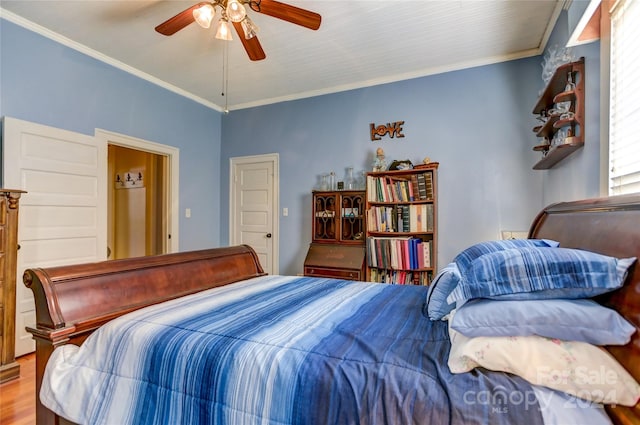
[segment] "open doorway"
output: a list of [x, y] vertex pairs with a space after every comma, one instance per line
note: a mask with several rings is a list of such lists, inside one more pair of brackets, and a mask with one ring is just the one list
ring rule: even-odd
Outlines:
[[166, 195], [168, 190], [166, 177], [167, 163], [167, 156], [116, 145], [108, 145], [108, 180], [110, 184], [108, 198], [108, 259], [118, 259], [167, 253], [168, 230], [166, 225], [167, 209]]
[[96, 130], [96, 137], [103, 140], [107, 147], [107, 259], [117, 259], [178, 252], [178, 201], [179, 149], [103, 130]]

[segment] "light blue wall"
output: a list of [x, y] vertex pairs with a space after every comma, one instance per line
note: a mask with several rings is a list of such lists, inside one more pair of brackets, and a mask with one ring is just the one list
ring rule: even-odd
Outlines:
[[[536, 99], [540, 77], [540, 58], [530, 58], [345, 92], [232, 112], [223, 117], [221, 177], [222, 198], [221, 225], [224, 229], [228, 220], [228, 185], [229, 159], [233, 157], [276, 152], [280, 154], [280, 204], [289, 209], [289, 217], [280, 217], [280, 274], [292, 274], [301, 272], [306, 251], [311, 239], [311, 191], [317, 183], [319, 174], [334, 170], [343, 178], [346, 166], [369, 170], [375, 148], [383, 147], [388, 159], [409, 159], [417, 164], [426, 156], [439, 163], [439, 266], [448, 263], [458, 251], [475, 242], [499, 237], [500, 230], [527, 230], [532, 219], [542, 206], [542, 174], [531, 169], [538, 156], [531, 149], [536, 142], [531, 130], [534, 125], [532, 109]], [[371, 142], [369, 132], [370, 123], [379, 124], [404, 120], [404, 138]]]
[[[192, 209], [192, 219], [180, 218], [180, 250], [187, 250], [228, 244], [228, 187], [229, 161], [232, 157], [270, 153], [280, 154], [280, 206], [289, 208], [289, 217], [280, 217], [280, 274], [300, 273], [311, 235], [311, 191], [318, 183], [318, 175], [333, 170], [343, 178], [346, 166], [369, 170], [375, 148], [383, 147], [389, 159], [409, 159], [415, 163], [428, 156], [439, 163], [439, 266], [446, 264], [461, 249], [478, 241], [497, 238], [500, 230], [525, 230], [540, 208], [554, 201], [597, 196], [599, 185], [599, 43], [574, 48], [577, 55], [586, 57], [586, 146], [549, 171], [535, 171], [530, 169], [540, 156], [531, 150], [537, 141], [530, 130], [536, 123], [531, 111], [541, 88], [541, 56], [318, 97], [231, 112], [226, 116], [6, 21], [0, 20], [0, 114], [92, 135], [96, 127], [180, 148], [180, 210]], [[380, 124], [403, 120], [405, 138], [372, 142], [369, 137], [369, 123]], [[562, 13], [549, 43], [564, 45], [569, 35], [567, 11]]]
[[220, 241], [219, 213], [220, 209], [219, 179], [221, 118], [218, 112], [78, 52], [5, 20], [0, 20], [0, 116], [6, 116], [91, 135], [98, 128], [180, 148], [180, 211], [187, 207], [192, 209], [192, 217], [186, 220], [181, 213], [180, 224], [180, 250], [187, 250], [218, 246]]

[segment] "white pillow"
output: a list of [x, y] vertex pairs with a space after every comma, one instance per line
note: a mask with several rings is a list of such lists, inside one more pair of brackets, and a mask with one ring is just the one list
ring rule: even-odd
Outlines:
[[597, 403], [633, 406], [640, 400], [640, 386], [630, 374], [604, 349], [584, 342], [564, 341], [537, 336], [513, 337], [482, 337], [468, 338], [449, 327], [451, 343], [448, 365], [452, 373], [462, 373], [470, 371], [476, 367], [483, 367], [490, 370], [507, 372], [521, 377], [532, 384], [552, 388]]

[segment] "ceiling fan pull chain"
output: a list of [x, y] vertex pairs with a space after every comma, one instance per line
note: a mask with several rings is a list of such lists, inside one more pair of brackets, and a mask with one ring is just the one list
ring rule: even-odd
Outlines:
[[229, 62], [228, 53], [228, 43], [225, 43], [223, 50], [223, 90], [222, 94], [225, 100], [224, 113], [227, 114], [229, 113], [228, 106], [228, 75], [229, 71], [228, 69], [229, 65], [228, 60]]

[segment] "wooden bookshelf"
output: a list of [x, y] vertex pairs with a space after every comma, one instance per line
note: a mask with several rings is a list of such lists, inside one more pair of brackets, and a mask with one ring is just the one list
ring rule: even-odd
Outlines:
[[437, 268], [437, 175], [438, 163], [432, 163], [415, 169], [374, 172], [367, 173], [366, 204], [366, 247], [367, 281], [401, 284], [416, 284], [429, 285]]

